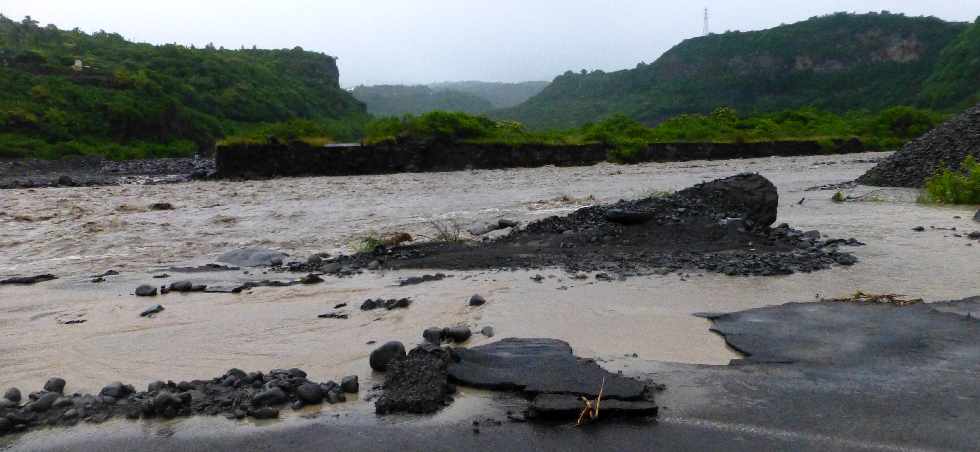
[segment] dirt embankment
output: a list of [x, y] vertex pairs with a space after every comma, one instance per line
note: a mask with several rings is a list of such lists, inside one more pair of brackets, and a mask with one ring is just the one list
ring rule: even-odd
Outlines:
[[204, 178], [214, 172], [214, 160], [204, 158], [172, 158], [117, 161], [107, 160], [100, 157], [79, 157], [60, 160], [18, 159], [0, 159], [0, 189], [90, 186], [113, 185], [129, 183], [147, 184], [184, 182], [194, 179]]

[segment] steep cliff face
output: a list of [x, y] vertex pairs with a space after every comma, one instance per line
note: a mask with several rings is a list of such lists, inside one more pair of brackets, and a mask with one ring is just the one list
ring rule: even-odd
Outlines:
[[943, 49], [967, 28], [967, 24], [946, 22], [935, 18], [913, 18], [885, 13], [857, 15], [841, 13], [756, 32], [731, 32], [686, 40], [664, 54], [652, 64], [639, 64], [635, 69], [613, 72], [567, 73], [557, 78], [541, 94], [514, 108], [497, 112], [495, 116], [522, 121], [533, 127], [568, 127], [595, 120], [613, 112], [622, 112], [649, 124], [680, 113], [705, 113], [723, 105], [746, 111], [771, 111], [809, 105], [836, 111], [864, 108], [877, 109], [900, 104], [912, 104], [918, 99], [923, 83], [933, 72]]

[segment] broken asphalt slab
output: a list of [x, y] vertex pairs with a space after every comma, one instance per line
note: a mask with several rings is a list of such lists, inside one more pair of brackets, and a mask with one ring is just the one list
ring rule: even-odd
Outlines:
[[528, 339], [509, 338], [489, 344], [470, 348], [457, 348], [452, 351], [457, 359], [448, 367], [449, 375], [453, 380], [465, 385], [480, 388], [498, 390], [520, 390], [531, 394], [558, 393], [595, 397], [604, 381], [604, 398], [627, 400], [637, 400], [643, 398], [647, 388], [644, 383], [608, 372], [592, 360], [578, 358], [573, 354], [571, 346], [566, 342], [554, 339]]

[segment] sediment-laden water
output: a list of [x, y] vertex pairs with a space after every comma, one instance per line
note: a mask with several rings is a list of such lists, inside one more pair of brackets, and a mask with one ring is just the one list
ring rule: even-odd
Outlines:
[[[366, 362], [374, 341], [400, 340], [414, 345], [425, 327], [466, 324], [476, 329], [493, 325], [497, 337], [551, 337], [569, 341], [579, 356], [592, 356], [615, 368], [628, 367], [632, 358], [721, 365], [736, 357], [694, 312], [725, 311], [849, 294], [857, 290], [901, 293], [936, 301], [977, 295], [976, 275], [980, 273], [980, 243], [956, 235], [979, 229], [970, 208], [916, 205], [914, 190], [859, 187], [845, 192], [856, 195], [872, 193], [860, 202], [832, 203], [833, 191], [804, 191], [810, 187], [852, 180], [867, 170], [881, 154], [851, 155], [563, 168], [545, 168], [237, 182], [217, 181], [167, 185], [7, 190], [0, 194], [0, 277], [52, 273], [61, 279], [25, 287], [0, 286], [0, 387], [17, 386], [26, 391], [37, 390], [49, 376], [65, 377], [70, 392], [96, 392], [106, 382], [121, 380], [141, 387], [152, 380], [209, 378], [235, 366], [247, 370], [300, 367], [321, 381], [359, 373], [364, 388], [376, 383]], [[369, 273], [310, 286], [254, 289], [244, 294], [174, 294], [150, 299], [131, 296], [135, 286], [187, 279], [209, 283], [255, 277], [241, 272], [177, 275], [159, 281], [150, 277], [169, 265], [208, 263], [227, 250], [250, 246], [280, 249], [301, 260], [316, 252], [347, 252], [351, 243], [368, 233], [407, 232], [417, 237], [433, 236], [431, 221], [453, 219], [463, 225], [502, 216], [522, 222], [568, 212], [580, 206], [672, 190], [745, 171], [759, 172], [777, 184], [781, 196], [779, 220], [802, 230], [817, 229], [829, 237], [856, 238], [868, 246], [849, 249], [861, 260], [855, 266], [781, 277], [733, 277], [695, 272], [633, 278], [611, 282], [573, 279], [562, 270], [454, 272], [445, 280], [398, 288], [397, 279], [425, 271]], [[364, 299], [410, 297], [415, 301], [408, 309], [362, 312], [356, 308]], [[342, 302], [350, 319], [318, 319]], [[113, 269], [123, 273], [99, 284], [89, 282], [92, 275]], [[141, 318], [139, 312], [158, 302], [167, 309], [153, 318]], [[466, 300], [477, 292], [489, 301], [480, 308], [469, 307]], [[171, 202], [175, 210], [149, 210], [149, 204]], [[539, 273], [546, 278], [538, 284], [529, 278]], [[71, 319], [85, 319], [85, 324], [64, 324]], [[477, 334], [471, 344], [490, 341]]]

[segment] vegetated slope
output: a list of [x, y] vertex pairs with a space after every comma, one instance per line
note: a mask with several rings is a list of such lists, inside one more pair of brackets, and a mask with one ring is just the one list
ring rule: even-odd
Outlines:
[[435, 90], [423, 85], [408, 86], [404, 85], [378, 85], [374, 86], [358, 86], [351, 91], [354, 97], [366, 104], [369, 113], [382, 116], [399, 116], [405, 114], [419, 114], [438, 110], [471, 113], [482, 113], [493, 109], [493, 105], [487, 100], [476, 95], [454, 90]]
[[977, 21], [965, 30], [949, 45], [942, 51], [939, 61], [934, 72], [925, 82], [922, 92], [922, 102], [929, 106], [940, 107], [951, 105], [968, 106], [980, 103], [980, 16]]
[[[890, 13], [854, 14], [839, 13], [762, 31], [717, 34], [686, 40], [673, 48], [651, 64], [640, 63], [635, 69], [606, 73], [602, 71], [567, 73], [558, 77], [538, 95], [517, 107], [494, 112], [494, 117], [519, 121], [536, 128], [569, 127], [596, 120], [614, 113], [622, 113], [648, 124], [683, 113], [707, 113], [720, 106], [728, 106], [749, 113], [773, 111], [809, 106], [837, 112], [859, 109], [879, 110], [890, 106], [921, 103], [920, 94], [927, 78], [942, 86], [945, 79], [934, 77], [943, 50], [960, 37], [969, 24], [947, 22], [931, 17], [907, 17]], [[938, 97], [934, 107], [951, 107], [961, 101], [954, 94], [946, 98]]]
[[130, 42], [118, 34], [102, 32], [87, 34], [78, 30], [64, 31], [52, 25], [42, 27], [29, 18], [17, 23], [0, 15], [0, 143], [0, 155], [22, 155], [52, 157], [82, 153], [103, 153], [117, 158], [187, 154], [211, 146], [218, 137], [255, 124], [285, 121], [298, 118], [322, 121], [366, 121], [365, 107], [338, 85], [339, 74], [334, 57], [297, 48], [286, 50], [191, 48], [178, 45], [154, 45]]
[[459, 81], [457, 82], [446, 82], [434, 83], [427, 85], [432, 89], [438, 91], [450, 90], [463, 92], [475, 95], [488, 100], [496, 109], [512, 107], [522, 103], [541, 92], [550, 83], [545, 81], [533, 81], [513, 83], [471, 81]]

